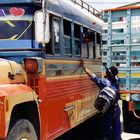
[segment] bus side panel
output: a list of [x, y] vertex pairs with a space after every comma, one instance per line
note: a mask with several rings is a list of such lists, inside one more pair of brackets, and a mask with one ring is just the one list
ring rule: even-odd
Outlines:
[[33, 76], [28, 77], [29, 81], [29, 85], [34, 89], [39, 96], [39, 100], [40, 116], [41, 123], [40, 134], [41, 138], [39, 139], [46, 139], [46, 137], [49, 139], [53, 139], [59, 136], [70, 129], [74, 127], [82, 122], [86, 119], [94, 115], [98, 111], [94, 108], [93, 103], [96, 98], [99, 90], [95, 84], [86, 76], [71, 77], [64, 79], [66, 78], [47, 78], [47, 82], [45, 77], [44, 76], [36, 77], [35, 75]]
[[82, 78], [70, 78], [66, 80], [61, 78], [60, 79], [60, 80], [54, 78], [54, 80], [48, 80], [47, 83], [47, 122], [48, 122], [47, 126], [49, 137], [54, 138], [53, 133], [55, 136], [60, 134], [77, 125], [85, 119], [91, 116], [96, 113], [97, 110], [93, 107], [93, 103], [96, 98], [98, 92], [98, 88], [95, 86], [93, 84], [90, 80], [86, 78], [83, 83]]

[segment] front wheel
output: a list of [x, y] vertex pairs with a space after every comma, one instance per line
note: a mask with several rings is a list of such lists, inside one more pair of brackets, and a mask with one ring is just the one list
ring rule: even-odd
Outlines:
[[28, 120], [24, 119], [21, 119], [17, 121], [10, 130], [6, 139], [7, 140], [37, 140], [37, 136], [35, 130], [33, 126]]

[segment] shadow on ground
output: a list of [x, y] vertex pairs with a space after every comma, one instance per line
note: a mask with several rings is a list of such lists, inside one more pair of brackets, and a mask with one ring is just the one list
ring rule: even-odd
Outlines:
[[99, 115], [96, 115], [96, 117], [88, 119], [88, 120], [76, 127], [71, 130], [63, 135], [57, 138], [56, 140], [105, 140], [101, 138], [101, 134], [98, 132], [100, 132], [100, 128], [98, 128], [99, 122], [100, 122], [99, 119], [100, 119]]

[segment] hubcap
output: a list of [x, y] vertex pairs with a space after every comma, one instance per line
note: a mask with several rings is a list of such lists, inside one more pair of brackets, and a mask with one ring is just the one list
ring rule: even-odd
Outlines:
[[28, 140], [28, 138], [22, 138], [19, 140]]

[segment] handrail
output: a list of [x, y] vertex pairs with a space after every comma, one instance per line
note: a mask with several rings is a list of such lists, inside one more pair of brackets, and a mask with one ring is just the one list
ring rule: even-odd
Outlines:
[[73, 3], [78, 5], [83, 9], [87, 10], [88, 12], [93, 14], [94, 15], [98, 17], [100, 17], [101, 13], [101, 12], [91, 6], [87, 3], [82, 0], [71, 0]]
[[[101, 15], [101, 12], [94, 8], [84, 1], [82, 0], [69, 0], [71, 1], [75, 4], [76, 4], [81, 7], [81, 8], [86, 10], [90, 13], [98, 17], [102, 16]], [[36, 0], [36, 2], [42, 2], [42, 0]]]

